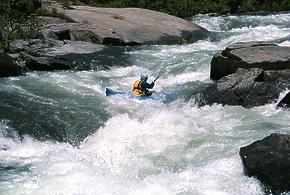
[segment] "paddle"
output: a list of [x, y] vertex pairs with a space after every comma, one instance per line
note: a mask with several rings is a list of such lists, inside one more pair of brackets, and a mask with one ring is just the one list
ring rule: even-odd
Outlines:
[[160, 76], [159, 75], [154, 79], [153, 83], [155, 83]]

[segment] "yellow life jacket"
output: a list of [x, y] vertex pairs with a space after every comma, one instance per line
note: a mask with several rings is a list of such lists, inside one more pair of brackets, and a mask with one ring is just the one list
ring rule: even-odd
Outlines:
[[133, 91], [134, 94], [136, 95], [145, 96], [146, 94], [146, 90], [142, 89], [141, 85], [143, 81], [142, 80], [138, 80], [134, 82]]

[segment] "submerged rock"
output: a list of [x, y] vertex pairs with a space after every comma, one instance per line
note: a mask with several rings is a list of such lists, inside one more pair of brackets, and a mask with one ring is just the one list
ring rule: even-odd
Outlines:
[[2, 53], [0, 53], [0, 77], [4, 77], [15, 76], [21, 75], [21, 68], [14, 62], [13, 58], [6, 54]]
[[260, 180], [264, 185], [274, 193], [289, 192], [290, 190], [290, 135], [276, 134], [272, 134], [262, 140], [257, 141], [247, 146], [240, 148], [240, 156], [242, 160], [244, 167], [245, 174], [251, 177], [253, 176]]
[[214, 80], [218, 80], [224, 76], [234, 73], [238, 68], [242, 68], [246, 69], [253, 68], [259, 68], [265, 70], [275, 70], [290, 69], [290, 47], [283, 47], [273, 44], [265, 42], [240, 42], [229, 46], [224, 50], [216, 54], [213, 58], [211, 62], [210, 78]]
[[196, 41], [197, 40], [205, 37], [208, 31], [201, 27], [189, 21], [163, 13], [139, 8], [102, 8], [86, 6], [72, 6], [71, 9], [62, 9], [61, 7], [57, 7], [57, 18], [65, 19], [60, 22], [56, 18], [56, 22], [53, 22], [53, 18], [45, 18], [49, 24], [45, 27], [45, 33], [46, 37], [60, 39], [58, 40], [86, 41], [100, 44], [123, 45], [163, 44], [173, 44]]

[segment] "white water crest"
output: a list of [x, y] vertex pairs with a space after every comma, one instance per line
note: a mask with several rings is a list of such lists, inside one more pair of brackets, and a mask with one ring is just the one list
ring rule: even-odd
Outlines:
[[[11, 195], [40, 195], [87, 195], [104, 194], [113, 195], [194, 194], [210, 195], [215, 194], [246, 194], [261, 195], [265, 192], [257, 179], [245, 176], [239, 153], [240, 148], [274, 133], [289, 133], [290, 117], [288, 110], [275, 108], [278, 100], [268, 105], [247, 109], [240, 106], [226, 106], [218, 105], [198, 107], [191, 98], [192, 94], [212, 82], [209, 77], [210, 63], [213, 55], [228, 45], [238, 41], [269, 41], [284, 46], [289, 46], [290, 28], [290, 14], [270, 14], [251, 16], [226, 16], [210, 17], [201, 15], [194, 17], [192, 21], [210, 30], [213, 37], [190, 44], [167, 46], [144, 46], [128, 51], [130, 66], [124, 67], [114, 66], [111, 70], [101, 71], [78, 71], [33, 72], [21, 77], [0, 79], [0, 117], [0, 194]], [[155, 98], [143, 100], [127, 95], [105, 97], [105, 91], [107, 87], [130, 94], [132, 90], [132, 85], [142, 72], [150, 73], [150, 81], [159, 75], [155, 88]], [[284, 91], [280, 98], [288, 92]]]

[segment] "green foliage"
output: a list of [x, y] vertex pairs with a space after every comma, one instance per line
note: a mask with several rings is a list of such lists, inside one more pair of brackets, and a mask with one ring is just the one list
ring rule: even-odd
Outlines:
[[27, 17], [23, 16], [20, 18], [13, 18], [5, 16], [0, 16], [0, 26], [1, 30], [0, 35], [0, 48], [4, 50], [5, 51], [9, 51], [9, 49], [10, 43], [17, 39], [24, 39], [22, 40], [37, 38], [41, 37], [40, 33], [40, 26], [41, 22], [39, 19], [31, 18], [25, 18]]
[[[88, 5], [108, 7], [119, 7], [117, 8], [126, 7], [136, 7], [149, 9], [163, 12], [177, 16], [182, 17], [187, 17], [195, 15], [201, 13], [215, 13], [219, 14], [234, 13], [248, 12], [259, 11], [290, 11], [290, 0], [194, 0], [196, 1], [190, 0], [133, 0], [78, 0], [78, 1]], [[65, 0], [57, 0], [60, 1], [67, 1]], [[74, 0], [71, 1], [74, 2]]]
[[281, 3], [281, 7], [284, 9], [280, 11], [286, 11], [290, 10], [290, 0], [283, 0]]
[[25, 3], [29, 2], [25, 0], [11, 0], [10, 3], [10, 8], [11, 9], [6, 12], [2, 12], [0, 16], [0, 49], [7, 51], [9, 50], [10, 43], [17, 39], [32, 39], [41, 37], [39, 31], [40, 33], [41, 20], [36, 18], [32, 15], [28, 15], [23, 9], [24, 3]]
[[242, 4], [239, 6], [239, 10], [242, 12], [251, 12], [255, 11], [255, 0], [244, 0], [243, 2], [242, 0]]

